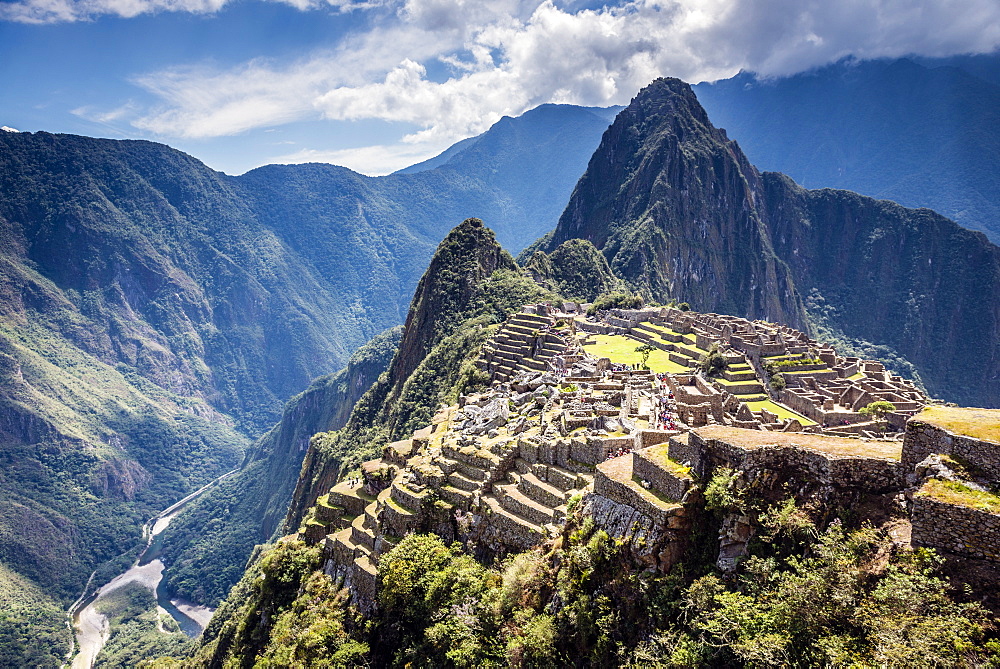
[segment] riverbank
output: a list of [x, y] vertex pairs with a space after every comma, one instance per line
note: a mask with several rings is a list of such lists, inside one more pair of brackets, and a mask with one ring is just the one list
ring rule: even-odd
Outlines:
[[146, 543], [143, 553], [130, 568], [109, 581], [88, 597], [87, 593], [91, 585], [89, 581], [82, 595], [69, 610], [70, 622], [75, 631], [78, 651], [72, 659], [71, 669], [91, 669], [97, 656], [109, 639], [111, 632], [108, 616], [101, 612], [100, 605], [114, 592], [130, 584], [135, 583], [150, 590], [158, 602], [160, 611], [173, 617], [184, 633], [191, 637], [199, 635], [212, 616], [213, 609], [182, 600], [169, 600], [157, 591], [162, 578], [164, 564], [159, 558], [160, 550], [157, 538], [183, 509], [185, 505], [219, 482], [239, 471], [233, 470], [215, 479], [162, 511], [144, 524], [143, 533]]

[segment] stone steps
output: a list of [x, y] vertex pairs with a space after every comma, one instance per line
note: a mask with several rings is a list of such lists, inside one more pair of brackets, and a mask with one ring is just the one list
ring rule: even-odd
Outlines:
[[555, 521], [553, 509], [540, 503], [524, 495], [518, 488], [516, 484], [498, 484], [494, 486], [494, 492], [496, 497], [507, 511], [526, 519], [532, 523], [540, 526]]
[[457, 488], [446, 484], [437, 490], [442, 499], [460, 508], [467, 510], [474, 496], [473, 492]]
[[351, 540], [354, 545], [359, 546], [363, 546], [370, 552], [374, 551], [375, 539], [375, 534], [367, 525], [367, 516], [359, 516], [351, 523]]
[[525, 338], [534, 338], [536, 332], [542, 324], [525, 324], [509, 322], [502, 328], [508, 336], [519, 335]]
[[518, 474], [516, 484], [517, 482], [518, 489], [529, 498], [543, 505], [554, 508], [559, 506], [565, 503], [565, 495], [562, 491], [546, 482], [541, 480], [532, 473]]
[[446, 457], [472, 466], [483, 470], [487, 470], [496, 465], [499, 459], [492, 453], [483, 449], [478, 449], [472, 446], [464, 446], [460, 447], [450, 443], [444, 443], [442, 446], [442, 454]]
[[458, 471], [448, 474], [447, 478], [450, 485], [458, 489], [471, 492], [483, 487], [481, 481], [474, 480], [466, 476]]
[[542, 542], [548, 536], [545, 527], [509, 511], [503, 507], [498, 498], [492, 495], [486, 495], [481, 498], [490, 510], [491, 516], [491, 522], [508, 535], [513, 535], [520, 540], [521, 547], [528, 548]]
[[370, 503], [374, 501], [374, 497], [366, 493], [361, 485], [352, 485], [347, 481], [341, 481], [331, 489], [328, 498], [329, 502], [333, 505], [343, 507], [347, 514], [353, 516], [357, 516], [364, 512], [364, 508]]
[[323, 495], [317, 500], [316, 507], [316, 520], [324, 524], [329, 524], [339, 519], [345, 511], [344, 507], [333, 504], [329, 501], [329, 495]]
[[618, 502], [632, 507], [663, 525], [668, 525], [670, 517], [683, 512], [683, 506], [678, 502], [664, 497], [646, 489], [633, 479], [633, 458], [631, 453], [598, 464], [594, 484], [594, 492]]
[[517, 356], [523, 356], [530, 352], [529, 347], [520, 344], [506, 343], [497, 343], [496, 347], [497, 353], [501, 352]]
[[352, 527], [347, 527], [334, 534], [328, 535], [325, 545], [326, 549], [338, 564], [347, 565], [352, 563], [358, 551], [356, 546], [351, 538], [352, 531]]
[[394, 482], [391, 486], [390, 498], [404, 507], [410, 509], [420, 509], [427, 494], [427, 491], [416, 492], [409, 488], [406, 484]]

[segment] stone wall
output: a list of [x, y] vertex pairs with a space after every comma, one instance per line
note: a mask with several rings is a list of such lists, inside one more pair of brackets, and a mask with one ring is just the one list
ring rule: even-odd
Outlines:
[[697, 431], [689, 433], [687, 443], [670, 440], [670, 458], [681, 463], [690, 462], [694, 473], [699, 476], [705, 475], [710, 463], [714, 466], [724, 466], [745, 471], [753, 469], [796, 470], [803, 476], [816, 481], [837, 486], [865, 488], [875, 493], [902, 489], [905, 484], [903, 469], [898, 462], [880, 458], [831, 455], [807, 448], [780, 445], [745, 448], [715, 439], [704, 440]]
[[914, 466], [933, 453], [952, 456], [962, 460], [978, 468], [995, 480], [1000, 480], [1000, 444], [975, 439], [950, 432], [944, 429], [922, 421], [917, 416], [907, 422], [903, 445], [902, 463], [907, 472], [913, 472]]
[[605, 474], [600, 465], [595, 472], [594, 485], [594, 492], [616, 502], [630, 507], [649, 517], [656, 525], [668, 526], [670, 517], [684, 514], [683, 507], [678, 504], [675, 508], [669, 508], [662, 504], [658, 504], [651, 500], [647, 500], [644, 495], [628, 485]]
[[675, 501], [680, 501], [693, 483], [691, 476], [677, 474], [667, 470], [657, 462], [657, 458], [648, 451], [634, 451], [632, 455], [633, 459], [633, 473], [636, 478], [650, 482], [652, 489]]
[[918, 494], [913, 498], [911, 507], [912, 545], [938, 549], [963, 556], [1000, 562], [1000, 515], [943, 502]]

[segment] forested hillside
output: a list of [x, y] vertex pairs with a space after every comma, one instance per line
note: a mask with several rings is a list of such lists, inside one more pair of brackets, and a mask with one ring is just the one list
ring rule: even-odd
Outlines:
[[[445, 167], [373, 179], [330, 165], [268, 166], [236, 178], [212, 171], [192, 157], [159, 144], [36, 133], [0, 132], [0, 364], [4, 370], [0, 395], [0, 489], [7, 504], [0, 512], [0, 561], [15, 601], [0, 627], [1, 643], [24, 663], [50, 665], [63, 656], [70, 642], [60, 610], [77, 597], [91, 570], [107, 562], [94, 579], [97, 585], [133, 558], [143, 520], [208, 481], [240, 464], [249, 443], [279, 421], [283, 404], [317, 377], [342, 370], [352, 352], [379, 332], [402, 322], [415, 284], [442, 235], [471, 212], [491, 217], [515, 250], [554, 223], [558, 205], [540, 206], [539, 198], [565, 199], [608, 122], [598, 112], [569, 107], [551, 110], [520, 128], [519, 119], [506, 119], [496, 133], [480, 137], [475, 176]], [[271, 480], [268, 500], [253, 500], [244, 544], [265, 538], [283, 512], [304, 451], [285, 442], [271, 454], [266, 439], [246, 461], [259, 469], [267, 459]], [[516, 155], [532, 154], [540, 167], [527, 193], [510, 191], [519, 184], [497, 178]], [[193, 584], [187, 571], [171, 581], [181, 592], [219, 597], [232, 570], [214, 583]], [[347, 409], [362, 387], [342, 394], [338, 378], [306, 395], [342, 398]], [[64, 647], [20, 645], [13, 640], [42, 634], [60, 639]], [[559, 145], [529, 146], [541, 131], [558, 135], [560, 124], [567, 125]], [[333, 415], [309, 424], [315, 432], [338, 424]], [[23, 602], [36, 602], [28, 634]], [[201, 558], [185, 551], [180, 564], [192, 565]]]
[[997, 76], [1000, 55], [985, 55], [939, 59], [913, 59], [862, 61], [847, 60], [788, 77], [764, 79], [745, 72], [730, 79], [695, 85], [695, 91], [716, 125], [724, 128], [759, 169], [784, 172], [806, 188], [843, 188], [873, 197], [893, 200], [906, 206], [930, 208], [968, 228], [985, 232], [995, 244], [1000, 240], [1000, 139], [995, 130], [1000, 120], [1000, 80]]

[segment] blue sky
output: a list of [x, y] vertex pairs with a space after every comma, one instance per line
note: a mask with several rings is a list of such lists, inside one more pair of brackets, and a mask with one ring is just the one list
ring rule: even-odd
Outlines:
[[270, 162], [332, 161], [369, 174], [385, 173], [434, 155], [459, 139], [482, 132], [503, 115], [516, 115], [547, 101], [599, 106], [625, 103], [655, 76], [677, 76], [692, 82], [728, 77], [745, 68], [771, 77], [791, 74], [851, 55], [861, 58], [916, 54], [933, 56], [994, 51], [1000, 44], [1000, 1], [987, 0], [634, 0], [615, 4], [544, 0], [0, 0], [0, 126], [121, 138], [143, 138], [167, 143], [233, 175]]

